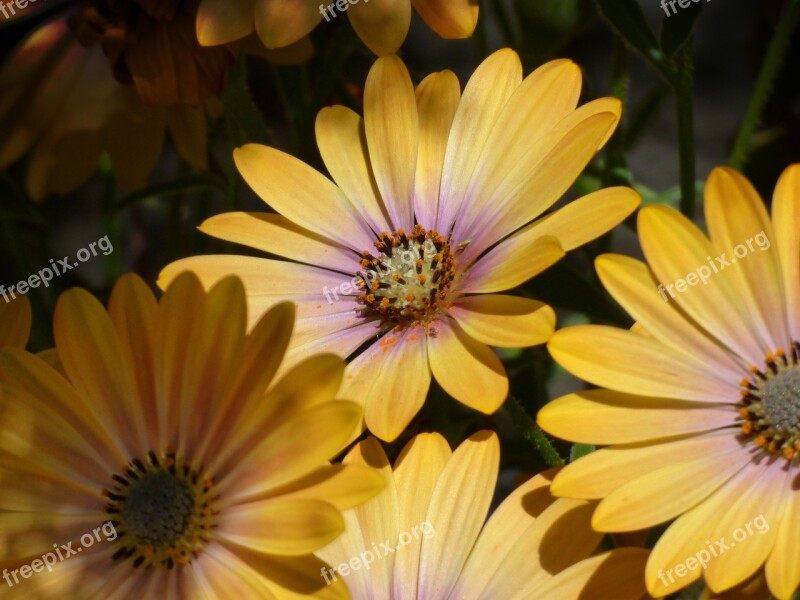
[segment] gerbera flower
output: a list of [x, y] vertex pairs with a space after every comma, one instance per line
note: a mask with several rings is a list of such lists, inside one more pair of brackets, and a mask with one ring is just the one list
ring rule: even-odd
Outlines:
[[638, 322], [634, 332], [590, 324], [557, 331], [548, 347], [554, 358], [574, 374], [605, 389], [570, 394], [547, 405], [538, 416], [544, 430], [568, 440], [611, 445], [571, 464], [554, 480], [553, 491], [560, 496], [602, 499], [593, 517], [593, 526], [600, 531], [635, 531], [675, 519], [657, 543], [647, 565], [647, 584], [652, 595], [663, 596], [703, 576], [713, 592], [719, 593], [744, 581], [764, 566], [767, 583], [774, 597], [789, 600], [800, 582], [800, 490], [798, 479], [800, 456], [800, 165], [793, 165], [782, 174], [775, 191], [771, 220], [757, 193], [743, 176], [725, 167], [712, 171], [706, 184], [705, 213], [709, 238], [679, 212], [664, 206], [649, 206], [638, 214], [639, 237], [648, 264], [623, 256], [607, 255], [597, 259], [597, 270], [608, 291]]
[[192, 167], [199, 170], [206, 169], [206, 118], [204, 109], [182, 105], [156, 107], [144, 104], [133, 87], [115, 81], [101, 46], [82, 48], [63, 18], [44, 25], [32, 33], [0, 70], [0, 121], [4, 135], [0, 143], [0, 168], [7, 168], [27, 155], [25, 181], [26, 192], [35, 200], [42, 200], [53, 194], [63, 195], [76, 190], [95, 172], [101, 153], [108, 152], [112, 170], [119, 183], [131, 189], [145, 184], [159, 157], [168, 131], [180, 156]]
[[180, 270], [194, 270], [207, 285], [232, 272], [243, 278], [254, 317], [277, 301], [289, 299], [296, 303], [299, 318], [293, 351], [296, 357], [324, 349], [352, 359], [346, 379], [346, 396], [364, 403], [366, 424], [376, 436], [391, 441], [405, 428], [424, 402], [432, 374], [450, 396], [485, 413], [495, 412], [507, 396], [508, 382], [504, 368], [489, 346], [521, 347], [544, 343], [554, 330], [555, 316], [550, 307], [532, 299], [496, 294], [519, 285], [559, 260], [566, 252], [610, 230], [634, 210], [641, 198], [627, 187], [598, 191], [536, 221], [567, 189], [615, 129], [621, 105], [615, 98], [601, 98], [576, 109], [581, 85], [581, 71], [569, 60], [556, 60], [539, 68], [523, 80], [519, 56], [507, 49], [492, 54], [475, 72], [461, 95], [455, 74], [446, 71], [428, 76], [415, 91], [405, 65], [395, 55], [377, 60], [365, 83], [365, 119], [341, 105], [323, 109], [317, 117], [316, 132], [321, 155], [336, 184], [307, 165], [276, 149], [252, 144], [234, 151], [239, 171], [255, 192], [281, 214], [231, 213], [209, 219], [200, 228], [208, 234], [244, 244], [303, 263], [234, 256], [201, 256], [175, 262], [161, 273], [161, 284], [167, 284]]
[[311, 0], [248, 0], [237, 2], [226, 0], [201, 0], [197, 18], [197, 36], [201, 44], [211, 46], [231, 43], [256, 32], [265, 46], [271, 49], [287, 46], [296, 42], [312, 31], [324, 18], [328, 23], [346, 13], [359, 37], [375, 54], [384, 55], [397, 51], [405, 39], [410, 26], [412, 4], [430, 28], [445, 38], [465, 38], [472, 35], [478, 19], [478, 4], [473, 0], [354, 0], [334, 2]]
[[336, 538], [345, 528], [341, 510], [362, 502], [382, 489], [380, 475], [363, 466], [328, 465], [326, 461], [341, 451], [362, 411], [356, 403], [334, 400], [345, 365], [331, 354], [310, 358], [267, 389], [282, 359], [292, 329], [293, 309], [288, 303], [274, 307], [246, 334], [246, 307], [242, 283], [229, 277], [206, 294], [193, 274], [178, 277], [158, 303], [144, 282], [134, 275], [122, 277], [114, 287], [107, 312], [89, 293], [78, 289], [62, 294], [55, 309], [54, 334], [64, 376], [30, 353], [7, 348], [0, 351], [0, 379], [7, 402], [8, 423], [35, 421], [35, 452], [30, 451], [31, 440], [8, 429], [0, 438], [0, 534], [11, 543], [0, 546], [3, 597], [92, 599], [179, 598], [283, 598], [302, 594], [323, 598], [345, 598], [345, 590], [321, 583], [318, 574], [324, 564], [311, 553]]
[[347, 532], [317, 554], [333, 566], [320, 572], [320, 576], [331, 583], [345, 581], [353, 598], [452, 600], [534, 598], [548, 600], [592, 599], [635, 600], [646, 597], [643, 571], [648, 552], [640, 548], [624, 548], [601, 554], [594, 553], [602, 537], [588, 526], [594, 504], [583, 500], [556, 499], [548, 492], [553, 470], [533, 477], [509, 495], [486, 522], [495, 489], [499, 465], [499, 444], [495, 433], [484, 431], [475, 434], [453, 451], [439, 434], [419, 434], [406, 446], [392, 467], [380, 445], [373, 437], [359, 444], [346, 456], [345, 464], [369, 465], [380, 469], [386, 482], [384, 490], [373, 499], [345, 513]]

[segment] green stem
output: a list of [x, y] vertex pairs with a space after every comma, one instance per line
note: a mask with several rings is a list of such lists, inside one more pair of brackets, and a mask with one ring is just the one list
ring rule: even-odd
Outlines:
[[565, 462], [546, 435], [542, 430], [523, 408], [517, 399], [513, 396], [509, 394], [505, 407], [515, 424], [526, 440], [532, 443], [548, 467], [557, 467], [564, 466]]
[[793, 32], [800, 16], [800, 0], [789, 0], [785, 7], [766, 53], [762, 67], [757, 79], [756, 86], [742, 124], [739, 131], [729, 160], [730, 166], [740, 171], [746, 163], [752, 148], [752, 142], [753, 136], [762, 116], [763, 111], [772, 90], [773, 83], [782, 65], [786, 51], [791, 41]]
[[673, 87], [676, 99], [680, 163], [680, 185], [681, 193], [680, 208], [682, 213], [690, 219], [694, 219], [695, 213], [695, 187], [696, 171], [695, 161], [693, 100], [694, 84], [693, 61], [693, 39], [689, 38], [676, 57], [678, 67], [673, 82]]

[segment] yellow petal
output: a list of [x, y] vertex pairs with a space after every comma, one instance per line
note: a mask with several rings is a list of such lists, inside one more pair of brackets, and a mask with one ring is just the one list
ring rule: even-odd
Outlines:
[[436, 336], [428, 334], [428, 353], [430, 368], [437, 381], [446, 392], [463, 404], [487, 414], [495, 412], [503, 403], [508, 393], [508, 381], [504, 367], [495, 353], [487, 346], [471, 338], [455, 321], [449, 319], [435, 322]]
[[229, 507], [219, 516], [219, 535], [240, 545], [265, 553], [293, 556], [307, 554], [322, 547], [334, 539], [344, 531], [344, 523], [340, 512], [330, 504], [322, 500], [302, 499], [272, 499]]
[[[384, 478], [386, 485], [383, 491], [372, 500], [353, 509], [362, 533], [361, 545], [362, 551], [372, 549], [387, 541], [392, 548], [397, 547], [399, 535], [398, 522], [397, 490], [391, 466], [382, 447], [375, 438], [368, 438], [351, 449], [344, 461], [347, 464], [357, 464], [368, 465], [378, 470]], [[374, 562], [368, 576], [373, 598], [391, 598], [392, 574], [396, 554], [386, 555]], [[349, 560], [351, 555], [344, 559]]]
[[270, 49], [278, 48], [292, 44], [304, 37], [322, 20], [322, 14], [319, 6], [320, 2], [313, 0], [296, 0], [292, 2], [287, 2], [283, 0], [256, 0], [255, 5], [255, 29], [265, 46]]
[[30, 333], [32, 314], [30, 303], [26, 295], [19, 295], [13, 301], [7, 291], [0, 288], [5, 299], [0, 305], [0, 347], [9, 346], [20, 348], [24, 348], [27, 344]]
[[657, 525], [677, 516], [701, 502], [737, 473], [750, 459], [750, 455], [732, 433], [728, 438], [722, 438], [712, 454], [699, 456], [683, 461], [676, 461], [672, 464], [649, 472], [629, 482], [615, 490], [599, 503], [592, 520], [592, 527], [600, 531], [636, 531]]
[[448, 39], [471, 37], [477, 23], [479, 9], [478, 4], [470, 0], [412, 0], [412, 4], [425, 21], [427, 25], [441, 36]]
[[591, 193], [572, 202], [526, 227], [513, 236], [529, 236], [534, 237], [554, 236], [565, 251], [570, 251], [591, 241], [610, 231], [635, 211], [641, 202], [641, 196], [631, 188], [623, 187], [609, 187]]
[[617, 114], [609, 112], [599, 112], [587, 117], [565, 132], [558, 127], [546, 135], [541, 143], [544, 148], [529, 152], [536, 157], [527, 157], [520, 163], [526, 165], [523, 180], [516, 184], [513, 178], [509, 177], [492, 189], [491, 197], [484, 197], [479, 204], [479, 210], [473, 220], [459, 218], [453, 233], [453, 239], [472, 239], [471, 245], [466, 256], [470, 258], [493, 243], [530, 222], [555, 203], [572, 185], [618, 122]]
[[719, 374], [732, 381], [737, 381], [750, 374], [739, 358], [734, 356], [686, 316], [669, 298], [645, 263], [629, 257], [609, 254], [598, 257], [595, 262], [597, 272], [603, 284], [616, 301], [642, 326], [652, 335], [671, 349], [684, 355], [699, 360], [712, 367]]
[[[484, 212], [486, 203], [489, 199], [496, 199], [495, 194], [506, 186], [514, 189], [526, 177], [532, 165], [528, 154], [561, 119], [575, 109], [580, 95], [582, 74], [576, 63], [566, 59], [558, 59], [546, 63], [535, 70], [525, 78], [510, 97], [500, 113], [484, 145], [475, 149], [481, 153], [467, 195], [468, 199], [460, 216], [453, 235], [460, 239], [469, 225]], [[520, 168], [523, 160], [525, 168]], [[496, 203], [490, 202], [495, 209]]]
[[55, 341], [63, 366], [76, 390], [91, 404], [93, 412], [113, 433], [130, 457], [145, 456], [150, 449], [145, 433], [145, 424], [135, 393], [136, 386], [131, 365], [125, 361], [121, 343], [108, 314], [98, 300], [84, 290], [76, 288], [63, 293], [56, 306], [53, 324]]
[[204, 46], [214, 46], [229, 43], [247, 36], [254, 31], [254, 20], [255, 0], [244, 0], [234, 3], [224, 0], [202, 0], [198, 9], [196, 21], [196, 32], [199, 43]]
[[137, 385], [137, 410], [142, 413], [145, 431], [151, 449], [159, 446], [157, 432], [158, 414], [156, 405], [155, 344], [158, 304], [147, 284], [139, 276], [132, 274], [125, 274], [115, 284], [109, 301], [108, 312], [119, 337], [126, 362], [135, 366], [133, 372]]
[[397, 491], [398, 521], [398, 531], [403, 532], [411, 532], [416, 527], [418, 533], [410, 543], [405, 545], [402, 552], [395, 557], [393, 586], [394, 598], [416, 598], [420, 564], [420, 549], [424, 538], [435, 535], [432, 525], [427, 519], [429, 506], [433, 492], [440, 477], [452, 455], [450, 447], [446, 440], [438, 433], [423, 433], [415, 436], [402, 450], [395, 463], [394, 478]]
[[589, 499], [602, 498], [628, 482], [651, 471], [698, 456], [710, 454], [718, 447], [722, 438], [728, 438], [732, 435], [727, 429], [699, 435], [681, 436], [662, 443], [640, 443], [614, 446], [598, 450], [565, 467], [556, 477], [551, 488], [554, 495]]
[[[222, 540], [222, 544], [214, 548], [215, 558], [220, 563], [220, 567], [230, 574], [228, 586], [220, 585], [216, 598], [230, 597], [239, 582], [251, 580], [254, 574], [261, 586], [268, 588], [266, 592], [257, 587], [258, 593], [248, 589], [235, 596], [243, 598], [275, 598], [281, 600], [301, 600], [305, 598], [312, 598], [316, 600], [349, 600], [350, 596], [347, 592], [347, 587], [341, 579], [327, 583], [321, 575], [322, 569], [327, 566], [319, 559], [311, 555], [293, 556], [281, 556], [253, 551]], [[197, 571], [205, 573], [203, 563]]]
[[780, 460], [769, 465], [761, 464], [762, 475], [747, 491], [737, 498], [730, 498], [731, 504], [724, 513], [717, 516], [716, 523], [711, 539], [717, 540], [724, 536], [731, 548], [717, 557], [709, 565], [704, 574], [708, 587], [718, 593], [743, 582], [761, 568], [774, 547], [786, 499], [796, 475], [787, 471]]
[[[762, 466], [751, 464], [743, 469], [725, 485], [706, 500], [676, 519], [659, 539], [652, 551], [646, 567], [646, 581], [649, 593], [655, 597], [664, 597], [690, 584], [701, 576], [703, 570], [697, 559], [703, 557], [706, 564], [710, 563], [719, 548], [716, 543], [721, 536], [712, 537], [721, 516], [727, 512], [733, 501], [751, 487], [762, 471]], [[758, 515], [747, 516], [740, 512], [739, 517], [749, 519]], [[732, 535], [734, 531], [729, 531], [722, 533], [723, 537]], [[733, 527], [738, 527], [744, 523], [740, 522]], [[694, 563], [687, 560], [694, 557]]]
[[357, 113], [344, 106], [324, 107], [318, 114], [315, 127], [317, 143], [323, 160], [333, 179], [347, 196], [352, 204], [357, 207], [375, 233], [394, 230], [379, 190], [372, 174], [372, 165], [366, 139], [363, 120]]
[[514, 296], [494, 295], [477, 295], [458, 298], [449, 312], [468, 335], [482, 343], [500, 347], [520, 348], [544, 343], [548, 341], [555, 329], [556, 319], [555, 311], [547, 305], [538, 301]]
[[757, 192], [744, 177], [732, 169], [721, 167], [712, 171], [706, 183], [704, 207], [707, 225], [712, 242], [719, 253], [726, 252], [731, 256], [732, 267], [730, 272], [740, 301], [744, 303], [748, 315], [765, 346], [786, 351], [791, 346], [786, 319], [786, 306], [777, 247], [771, 244], [775, 237], [767, 210]]
[[[702, 327], [753, 365], [761, 365], [766, 352], [758, 343], [758, 336], [742, 304], [736, 301], [737, 295], [736, 289], [731, 282], [728, 271], [730, 267], [718, 266], [717, 258], [724, 261], [731, 258], [719, 256], [709, 241], [693, 223], [671, 207], [653, 205], [641, 209], [638, 216], [638, 227], [640, 242], [647, 261], [657, 278], [665, 287], [673, 301]], [[696, 273], [702, 268], [701, 274], [708, 272], [707, 285], [695, 285], [681, 293], [677, 281], [685, 281], [689, 274]]]
[[483, 147], [492, 130], [497, 119], [507, 101], [522, 81], [522, 67], [518, 55], [511, 49], [501, 49], [486, 58], [475, 71], [467, 84], [455, 115], [447, 148], [442, 176], [439, 210], [436, 227], [436, 231], [449, 231], [461, 209], [467, 190], [480, 156], [474, 149]]
[[790, 600], [800, 584], [800, 562], [797, 558], [800, 554], [800, 537], [796, 536], [800, 523], [800, 496], [796, 489], [787, 489], [785, 503], [779, 523], [770, 523], [770, 527], [777, 527], [774, 547], [766, 562], [765, 572], [770, 591], [780, 600]]
[[358, 257], [354, 252], [330, 240], [301, 227], [281, 215], [270, 213], [232, 212], [216, 215], [203, 222], [199, 229], [208, 235], [268, 252], [293, 260], [334, 270], [353, 271], [358, 264]]
[[276, 149], [255, 144], [249, 144], [235, 150], [234, 157], [237, 167], [243, 178], [264, 201], [280, 213], [298, 225], [354, 249], [358, 252], [372, 247], [373, 235], [368, 226], [350, 203], [342, 191], [317, 171], [295, 158]]
[[456, 449], [438, 481], [431, 500], [428, 517], [435, 533], [432, 537], [423, 541], [420, 557], [419, 583], [418, 596], [422, 598], [447, 598], [454, 586], [484, 523], [494, 491], [500, 459], [499, 439], [493, 432], [481, 431], [471, 436]]
[[[335, 401], [305, 410], [289, 419], [263, 439], [249, 454], [249, 459], [241, 461], [230, 470], [221, 474], [219, 480], [221, 486], [234, 486], [220, 502], [224, 504], [240, 502], [307, 475], [341, 451], [350, 438], [351, 433], [362, 417], [361, 407], [351, 402]], [[308, 440], [316, 440], [313, 445]]]
[[402, 44], [409, 30], [411, 18], [411, 5], [409, 0], [370, 0], [369, 2], [361, 1], [350, 5], [347, 13], [352, 25], [359, 37], [371, 51], [380, 56], [396, 52]]
[[550, 434], [563, 439], [579, 440], [583, 443], [594, 444], [618, 444], [652, 440], [688, 433], [697, 433], [724, 427], [735, 427], [740, 420], [735, 407], [727, 405], [713, 405], [685, 402], [668, 399], [633, 396], [603, 389], [599, 389], [569, 394], [553, 401], [544, 406], [537, 415], [537, 423]]
[[419, 123], [413, 85], [406, 67], [397, 56], [387, 56], [377, 60], [371, 69], [367, 78], [364, 95], [365, 131], [375, 180], [386, 205], [386, 209], [395, 227], [410, 230], [414, 223], [413, 208], [414, 177], [419, 143]]
[[392, 331], [368, 348], [349, 365], [346, 378], [340, 396], [365, 404], [365, 424], [373, 434], [386, 441], [392, 441], [405, 429], [424, 403], [430, 384], [430, 378], [424, 334], [418, 330], [409, 329], [404, 332]]
[[797, 225], [800, 220], [800, 165], [795, 164], [787, 168], [781, 176], [775, 188], [772, 207], [772, 214], [775, 239], [773, 241], [778, 246], [785, 288], [789, 327], [789, 333], [792, 339], [796, 340], [800, 339], [800, 236]]
[[532, 239], [513, 238], [505, 240], [479, 259], [477, 263], [469, 268], [464, 277], [464, 281], [458, 284], [459, 291], [466, 293], [489, 293], [507, 290], [521, 284], [550, 267], [564, 257], [565, 253], [557, 239], [551, 236]]
[[555, 333], [548, 345], [548, 349], [555, 360], [570, 372], [595, 385], [606, 387], [630, 394], [719, 403], [732, 402], [740, 396], [738, 382], [718, 379], [714, 372], [666, 347], [655, 339], [647, 338], [628, 331], [606, 326], [586, 325], [566, 328]]
[[306, 498], [323, 500], [331, 504], [340, 510], [345, 510], [361, 504], [372, 498], [385, 488], [384, 479], [373, 469], [364, 465], [351, 464], [347, 465], [335, 464], [325, 466], [305, 477], [270, 492], [271, 496], [287, 499], [292, 498]]
[[582, 561], [558, 574], [545, 586], [536, 590], [538, 598], [622, 598], [634, 600], [648, 598], [643, 573], [649, 552], [643, 548], [619, 548]]
[[444, 71], [427, 76], [417, 87], [416, 95], [419, 117], [419, 145], [415, 178], [414, 207], [417, 221], [425, 227], [430, 228], [435, 225], [437, 217], [440, 187], [448, 139], [460, 98], [460, 84], [454, 73], [450, 71]]

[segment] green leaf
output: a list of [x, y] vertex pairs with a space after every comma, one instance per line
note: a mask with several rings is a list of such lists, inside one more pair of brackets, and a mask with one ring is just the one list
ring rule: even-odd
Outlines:
[[668, 6], [671, 15], [663, 17], [661, 32], [661, 47], [667, 57], [672, 58], [686, 43], [692, 35], [696, 22], [702, 10], [703, 2], [692, 2], [688, 7], [684, 8], [677, 6], [675, 12]]
[[269, 144], [271, 139], [263, 116], [252, 98], [247, 80], [246, 54], [242, 54], [229, 72], [228, 81], [223, 97], [223, 104], [226, 122], [231, 144], [236, 147], [246, 143]]
[[570, 450], [570, 462], [574, 462], [574, 461], [595, 451], [596, 450], [596, 446], [589, 444], [574, 444]]
[[656, 37], [646, 21], [640, 6], [635, 0], [595, 0], [601, 13], [625, 41], [637, 51], [669, 80], [673, 77], [672, 68], [666, 60]]

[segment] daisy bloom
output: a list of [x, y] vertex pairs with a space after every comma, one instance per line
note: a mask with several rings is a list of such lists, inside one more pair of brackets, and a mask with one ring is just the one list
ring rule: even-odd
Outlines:
[[484, 431], [474, 434], [453, 452], [440, 434], [419, 434], [407, 444], [392, 467], [379, 443], [372, 437], [353, 448], [343, 463], [369, 465], [380, 469], [387, 485], [374, 499], [346, 512], [347, 532], [317, 554], [333, 566], [319, 574], [330, 583], [345, 581], [354, 599], [406, 600], [536, 599], [541, 600], [636, 600], [646, 597], [643, 571], [648, 552], [641, 548], [622, 548], [601, 554], [595, 553], [602, 536], [588, 527], [594, 504], [585, 500], [557, 499], [548, 492], [553, 470], [533, 477], [508, 496], [486, 522], [495, 489], [499, 465], [499, 442], [494, 432]]
[[5, 169], [27, 156], [25, 171], [25, 190], [33, 200], [43, 200], [50, 196], [70, 193], [86, 182], [95, 171], [101, 155], [108, 152], [113, 173], [121, 185], [132, 189], [145, 184], [161, 153], [167, 133], [171, 137], [180, 156], [195, 170], [206, 169], [206, 116], [203, 108], [179, 104], [171, 106], [150, 106], [144, 103], [133, 86], [121, 84], [114, 78], [101, 46], [83, 47], [68, 26], [65, 18], [46, 24], [34, 31], [11, 56], [0, 71], [0, 122], [4, 134], [0, 144], [0, 168]]
[[674, 520], [657, 542], [647, 564], [647, 584], [651, 595], [665, 596], [703, 576], [712, 593], [722, 593], [763, 569], [771, 593], [780, 600], [790, 600], [800, 583], [800, 342], [800, 165], [793, 165], [782, 174], [774, 193], [771, 218], [754, 188], [742, 175], [726, 167], [713, 170], [706, 183], [704, 207], [708, 236], [673, 208], [649, 205], [638, 216], [639, 237], [647, 264], [625, 256], [607, 255], [597, 258], [597, 271], [607, 290], [637, 322], [633, 332], [594, 324], [557, 331], [548, 345], [553, 358], [569, 371], [602, 389], [573, 393], [548, 404], [539, 414], [538, 421], [544, 430], [563, 439], [610, 446], [571, 463], [554, 479], [553, 492], [560, 496], [601, 499], [592, 521], [598, 531], [634, 531]]
[[0, 432], [0, 536], [11, 542], [0, 545], [3, 598], [137, 599], [142, 598], [345, 598], [346, 589], [321, 583], [318, 574], [324, 563], [311, 553], [335, 539], [345, 528], [341, 512], [371, 497], [383, 487], [381, 476], [363, 465], [330, 465], [327, 461], [341, 451], [362, 412], [356, 403], [334, 400], [345, 365], [331, 354], [312, 357], [272, 384], [292, 330], [293, 308], [284, 302], [271, 310], [246, 334], [246, 306], [242, 284], [234, 278], [225, 279], [206, 294], [193, 274], [186, 274], [175, 281], [158, 302], [140, 278], [127, 274], [114, 285], [107, 312], [92, 295], [78, 288], [61, 295], [55, 310], [54, 333], [63, 375], [35, 355], [13, 348], [0, 349], [0, 373], [8, 423], [35, 422], [35, 435], [30, 438], [12, 429]]
[[291, 259], [296, 262], [234, 256], [200, 256], [177, 261], [161, 272], [162, 286], [183, 270], [195, 271], [206, 286], [231, 273], [242, 277], [254, 317], [276, 302], [288, 299], [296, 304], [299, 318], [292, 350], [296, 357], [318, 351], [331, 351], [351, 360], [345, 382], [345, 396], [365, 405], [366, 427], [383, 440], [395, 439], [423, 405], [432, 375], [450, 396], [486, 414], [496, 411], [507, 396], [508, 382], [504, 367], [490, 347], [524, 347], [547, 342], [555, 327], [555, 314], [549, 306], [535, 300], [496, 293], [519, 286], [563, 257], [564, 253], [612, 229], [639, 206], [640, 196], [627, 187], [598, 191], [540, 218], [563, 194], [612, 133], [620, 117], [620, 101], [606, 97], [576, 108], [581, 88], [581, 70], [569, 60], [550, 61], [524, 79], [518, 54], [507, 49], [494, 53], [480, 65], [461, 94], [457, 77], [449, 70], [429, 75], [415, 90], [404, 63], [394, 55], [377, 60], [366, 79], [364, 119], [344, 106], [325, 107], [316, 118], [316, 140], [333, 182], [304, 163], [276, 149], [255, 144], [236, 149], [234, 159], [243, 178], [278, 214], [230, 213], [211, 218], [200, 227], [204, 232]]
[[410, 26], [413, 6], [429, 27], [445, 38], [465, 38], [471, 36], [476, 26], [479, 9], [476, 0], [341, 0], [330, 2], [319, 0], [243, 0], [235, 2], [228, 0], [201, 0], [198, 11], [196, 29], [200, 43], [207, 46], [227, 44], [246, 37], [255, 32], [267, 48], [272, 49], [283, 47], [298, 42], [314, 29], [323, 19], [329, 23], [346, 13], [360, 39], [376, 54], [383, 55], [396, 52], [404, 41]]

